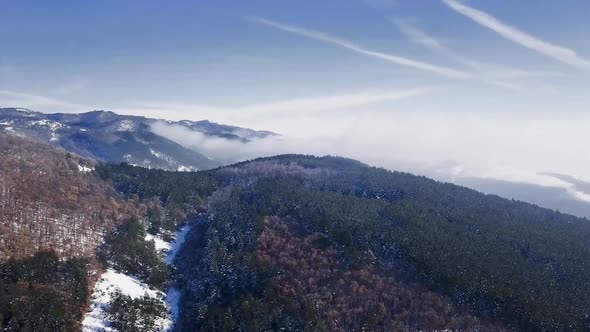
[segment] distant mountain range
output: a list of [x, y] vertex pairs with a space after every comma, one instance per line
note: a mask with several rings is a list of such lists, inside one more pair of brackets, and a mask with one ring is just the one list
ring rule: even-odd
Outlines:
[[211, 158], [198, 150], [189, 149], [152, 131], [151, 126], [160, 121], [183, 128], [195, 133], [195, 137], [214, 137], [247, 143], [253, 140], [277, 135], [268, 131], [259, 131], [214, 123], [206, 120], [200, 121], [168, 121], [136, 116], [121, 115], [108, 111], [95, 111], [77, 114], [60, 113], [46, 114], [22, 108], [0, 108], [0, 129], [62, 147], [81, 156], [109, 162], [123, 162], [144, 167], [171, 170], [191, 171], [219, 166], [222, 162]]
[[[95, 111], [78, 114], [64, 113], [46, 114], [22, 108], [0, 108], [0, 130], [61, 147], [80, 156], [113, 163], [125, 162], [132, 165], [176, 171], [193, 171], [214, 168], [244, 159], [239, 150], [246, 144], [279, 135], [269, 131], [261, 131], [214, 123], [206, 120], [200, 121], [173, 121], [117, 114], [109, 111]], [[476, 189], [486, 193], [499, 195], [506, 198], [512, 198], [583, 217], [590, 218], [590, 202], [573, 197], [565, 188], [515, 182], [507, 180], [476, 177], [452, 177], [436, 171], [418, 170], [418, 172], [442, 181], [446, 181]], [[590, 195], [590, 185], [567, 175], [553, 174], [545, 174], [570, 184], [572, 188], [584, 195]], [[238, 143], [222, 157], [212, 155], [216, 149], [222, 148], [223, 144], [206, 147], [204, 143], [208, 138], [220, 140], [227, 143]]]

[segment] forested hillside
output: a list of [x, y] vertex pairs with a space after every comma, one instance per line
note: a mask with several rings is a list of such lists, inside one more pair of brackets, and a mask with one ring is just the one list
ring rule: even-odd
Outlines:
[[93, 256], [96, 248], [101, 242], [105, 232], [124, 219], [138, 212], [135, 206], [120, 199], [110, 186], [97, 179], [91, 172], [94, 168], [94, 162], [41, 143], [0, 132], [0, 262], [10, 258], [28, 257], [41, 250], [52, 249], [65, 256]]
[[[27, 331], [78, 331], [96, 273], [105, 267], [138, 278], [158, 290], [175, 285], [182, 294], [176, 328], [181, 331], [208, 330], [259, 331], [276, 329], [326, 331], [372, 330], [555, 330], [582, 331], [590, 329], [590, 226], [588, 220], [413, 175], [374, 168], [345, 158], [290, 155], [259, 159], [204, 172], [171, 172], [130, 166], [97, 163], [31, 140], [1, 133], [0, 140], [0, 207], [1, 211], [0, 320], [3, 328]], [[148, 312], [164, 310], [160, 302], [148, 298], [137, 300], [114, 295], [111, 325], [129, 326], [134, 321], [126, 312], [136, 310], [144, 323], [158, 329]], [[180, 223], [198, 214], [171, 270], [159, 257], [148, 233], [169, 239]]]
[[194, 226], [177, 260], [175, 278], [183, 294], [180, 317], [177, 326], [180, 331], [207, 330], [403, 330], [510, 330], [514, 329], [583, 331], [590, 329], [590, 228], [589, 221], [524, 203], [482, 194], [469, 189], [408, 174], [374, 168], [344, 158], [287, 155], [247, 162], [206, 172], [178, 173], [143, 169], [126, 165], [102, 165], [96, 169], [102, 179], [112, 182], [120, 191], [146, 199], [157, 198], [180, 214], [207, 210], [208, 218]]
[[[67, 152], [59, 148], [34, 140], [0, 132], [0, 331], [81, 331], [81, 322], [87, 309], [92, 286], [100, 277], [103, 270], [111, 266], [122, 273], [129, 273], [130, 277], [144, 278], [152, 287], [164, 287], [168, 280], [167, 268], [160, 258], [152, 241], [146, 241], [146, 230], [162, 236], [170, 236], [186, 216], [167, 212], [158, 199], [144, 200], [135, 195], [124, 196], [114, 190], [111, 184], [100, 179], [94, 171], [97, 162]], [[161, 303], [147, 297], [138, 302], [141, 308], [150, 311], [153, 317], [153, 307], [162, 308]], [[126, 312], [135, 306], [137, 301], [130, 301], [122, 311]], [[117, 324], [124, 321], [117, 318]], [[122, 301], [127, 298], [117, 297]]]
[[86, 258], [78, 258], [62, 259], [53, 251], [43, 251], [37, 253], [33, 256], [19, 260], [12, 259], [0, 265], [0, 328], [4, 331], [48, 332], [61, 331], [79, 331], [81, 321], [88, 298], [89, 290], [90, 260]]

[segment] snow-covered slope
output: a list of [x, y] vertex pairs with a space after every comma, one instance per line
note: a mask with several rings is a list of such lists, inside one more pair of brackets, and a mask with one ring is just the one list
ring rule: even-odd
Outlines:
[[185, 130], [195, 137], [186, 139], [197, 141], [204, 136], [223, 140], [245, 142], [276, 135], [271, 132], [254, 130], [218, 124], [207, 121], [165, 121], [138, 116], [120, 115], [112, 112], [96, 111], [78, 114], [67, 114], [63, 113], [47, 114], [16, 108], [0, 108], [0, 132], [10, 132], [19, 136], [32, 138], [58, 146], [84, 157], [115, 163], [123, 162], [147, 168], [159, 168], [174, 171], [192, 171], [217, 167], [224, 162], [212, 159], [205, 154], [206, 150], [196, 147], [189, 149], [174, 141], [154, 132], [152, 126], [157, 123], [164, 123]]
[[[147, 285], [136, 278], [117, 272], [112, 269], [109, 269], [102, 275], [100, 280], [95, 286], [92, 296], [91, 311], [87, 313], [83, 322], [83, 331], [101, 332], [102, 331], [116, 331], [109, 326], [106, 313], [111, 299], [111, 294], [118, 289], [120, 292], [133, 298], [138, 298], [145, 295], [163, 300], [167, 295], [162, 292], [150, 289]], [[171, 321], [168, 319], [158, 323], [166, 331], [171, 325]]]
[[[178, 316], [179, 308], [180, 292], [171, 286], [166, 292], [150, 289], [148, 285], [135, 277], [121, 273], [109, 268], [102, 276], [95, 286], [92, 295], [90, 310], [86, 315], [82, 323], [84, 332], [117, 331], [109, 326], [107, 311], [113, 294], [117, 289], [123, 294], [134, 298], [138, 298], [146, 295], [153, 298], [157, 298], [164, 303], [168, 310], [168, 318], [158, 321], [158, 325], [161, 331], [167, 331], [171, 329], [174, 321]], [[177, 230], [173, 241], [169, 242], [164, 241], [161, 237], [148, 234], [145, 239], [147, 241], [154, 241], [156, 250], [162, 254], [167, 264], [172, 264], [176, 255], [186, 238], [186, 236], [190, 230], [190, 223]]]
[[174, 241], [170, 242], [164, 241], [161, 237], [152, 235], [148, 233], [146, 236], [146, 241], [154, 241], [157, 252], [158, 251], [165, 255], [165, 260], [168, 265], [172, 264], [175, 257], [178, 251], [181, 247], [186, 239], [186, 236], [190, 230], [190, 224], [186, 224], [178, 230], [175, 234]]

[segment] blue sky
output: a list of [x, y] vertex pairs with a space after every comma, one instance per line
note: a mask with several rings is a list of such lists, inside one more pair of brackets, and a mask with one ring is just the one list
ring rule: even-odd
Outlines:
[[590, 19], [590, 1], [533, 1], [434, 0], [424, 1], [382, 0], [317, 1], [118, 1], [6, 1], [0, 6], [0, 105], [19, 106], [46, 112], [75, 112], [99, 109], [171, 119], [207, 119], [232, 124], [277, 131], [295, 139], [287, 147], [295, 152], [338, 153], [392, 168], [407, 163], [425, 165], [456, 165], [450, 172], [505, 177], [549, 171], [589, 176], [590, 158], [585, 151], [588, 140], [590, 89]]
[[[391, 20], [402, 20], [425, 31], [456, 52], [474, 60], [522, 70], [575, 74], [578, 68], [567, 65], [507, 40], [454, 11], [440, 1], [405, 1], [370, 0], [361, 1], [178, 1], [172, 6], [156, 1], [111, 1], [91, 2], [69, 1], [20, 1], [3, 3], [0, 25], [2, 89], [52, 96], [64, 94], [67, 100], [98, 108], [119, 107], [136, 99], [155, 98], [182, 102], [231, 106], [307, 96], [347, 93], [355, 90], [405, 87], [462, 83], [345, 50], [335, 46], [261, 25], [246, 18], [253, 16], [325, 33], [357, 43], [369, 49], [459, 69], [465, 66], [409, 40]], [[584, 35], [590, 28], [586, 13], [590, 11], [588, 1], [470, 1], [469, 5], [494, 15], [524, 31], [590, 56], [590, 43]], [[548, 82], [563, 82], [556, 77], [546, 77]], [[487, 90], [500, 90], [477, 83]], [[578, 80], [577, 74], [565, 81]]]

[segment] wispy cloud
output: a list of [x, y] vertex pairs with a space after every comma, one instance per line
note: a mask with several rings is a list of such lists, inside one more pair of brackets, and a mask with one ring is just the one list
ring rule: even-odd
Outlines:
[[170, 103], [150, 103], [140, 102], [131, 108], [125, 109], [112, 109], [125, 113], [149, 112], [149, 109], [161, 114], [166, 112], [171, 119], [181, 120], [193, 114], [197, 114], [201, 117], [210, 118], [219, 121], [232, 121], [255, 120], [261, 117], [265, 118], [272, 117], [286, 117], [321, 111], [344, 111], [348, 109], [414, 97], [426, 94], [435, 88], [414, 88], [412, 89], [401, 89], [374, 91], [365, 91], [335, 95], [302, 97], [276, 101], [231, 107], [227, 106], [223, 107], [202, 105]]
[[5, 106], [23, 107], [37, 110], [46, 111], [66, 112], [81, 111], [89, 111], [93, 109], [90, 106], [66, 101], [50, 97], [8, 90], [0, 90], [0, 105]]
[[378, 103], [396, 100], [422, 95], [432, 90], [427, 88], [410, 89], [383, 91], [372, 91], [317, 97], [307, 97], [297, 98], [281, 101], [252, 105], [239, 108], [242, 112], [255, 112], [259, 113], [276, 112], [299, 112], [309, 110], [317, 111], [338, 110]]
[[397, 18], [390, 18], [391, 22], [412, 42], [425, 47], [431, 51], [442, 55], [469, 68], [477, 73], [482, 80], [495, 84], [509, 86], [515, 86], [515, 84], [504, 81], [507, 80], [523, 78], [555, 76], [562, 76], [563, 73], [551, 71], [532, 71], [523, 69], [500, 66], [493, 64], [483, 63], [466, 57], [452, 50], [442, 41], [426, 32], [415, 24], [408, 20]]
[[590, 61], [581, 57], [573, 50], [547, 42], [520, 30], [505, 23], [487, 13], [461, 3], [455, 0], [442, 0], [446, 5], [453, 10], [469, 18], [479, 24], [494, 31], [503, 37], [516, 43], [545, 55], [553, 58], [561, 62], [583, 70], [590, 71]]
[[436, 51], [448, 51], [441, 41], [428, 34], [417, 26], [409, 21], [404, 19], [398, 18], [389, 18], [390, 22], [392, 22], [410, 41], [415, 43], [426, 47], [431, 50]]
[[[435, 65], [399, 56], [366, 49], [353, 42], [329, 35], [322, 32], [294, 26], [258, 17], [249, 17], [248, 19], [254, 22], [299, 35], [339, 46], [351, 50], [355, 52], [373, 57], [397, 64], [431, 72], [450, 78], [474, 80], [488, 84], [510, 89], [520, 89], [521, 85], [513, 82], [505, 81], [508, 79], [522, 77], [528, 74], [532, 76], [542, 76], [542, 73], [534, 73], [522, 70], [513, 70], [495, 67], [490, 67], [484, 73], [484, 65], [460, 56], [447, 49], [442, 42], [413, 26], [404, 23], [400, 23], [400, 29], [403, 28], [405, 34], [414, 41], [436, 52], [441, 53], [470, 68], [472, 72]], [[496, 74], [492, 74], [495, 70]]]
[[295, 34], [331, 44], [362, 54], [400, 65], [414, 68], [451, 78], [465, 79], [472, 77], [469, 73], [443, 66], [436, 65], [396, 55], [379, 52], [365, 48], [353, 42], [326, 34], [326, 33], [290, 25], [274, 21], [259, 17], [247, 17], [250, 21], [277, 29]]

